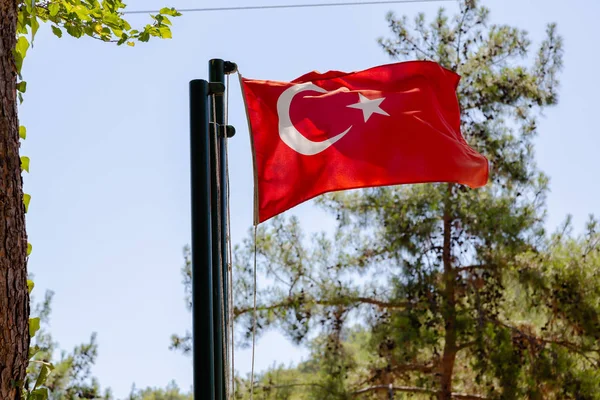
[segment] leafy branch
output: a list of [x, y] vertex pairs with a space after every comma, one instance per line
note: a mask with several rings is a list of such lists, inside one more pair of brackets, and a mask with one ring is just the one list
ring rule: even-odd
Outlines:
[[[155, 15], [150, 15], [152, 22], [138, 29], [134, 29], [123, 17], [123, 11], [126, 6], [121, 0], [50, 0], [46, 1], [30, 0], [19, 0], [16, 31], [18, 36], [14, 50], [14, 70], [19, 79], [16, 85], [19, 102], [23, 103], [23, 95], [27, 89], [27, 82], [23, 80], [22, 72], [23, 64], [29, 49], [32, 45], [41, 24], [49, 23], [54, 34], [61, 39], [64, 31], [76, 38], [87, 36], [105, 42], [135, 46], [135, 41], [146, 42], [152, 37], [167, 39], [172, 38], [170, 17], [176, 17], [182, 15], [173, 8], [163, 8]], [[50, 396], [48, 387], [44, 387], [53, 368], [52, 364], [46, 361], [31, 359], [42, 350], [34, 345], [30, 350], [29, 358], [31, 363], [37, 367], [39, 371], [36, 381], [31, 388], [21, 382], [20, 385], [23, 389], [23, 398], [27, 400], [46, 400]], [[40, 328], [40, 318], [36, 317], [29, 320], [30, 335], [32, 339]], [[21, 169], [26, 172], [30, 172], [30, 157], [21, 156]], [[25, 192], [23, 196], [24, 212], [28, 212], [31, 196]], [[19, 139], [25, 140], [28, 132], [24, 126], [19, 126]], [[35, 284], [29, 279], [27, 283], [30, 294]], [[27, 256], [31, 255], [32, 245], [27, 243]]]

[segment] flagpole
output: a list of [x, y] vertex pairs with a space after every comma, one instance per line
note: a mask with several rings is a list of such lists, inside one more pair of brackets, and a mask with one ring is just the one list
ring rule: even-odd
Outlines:
[[192, 239], [191, 243], [192, 257], [192, 268], [193, 370], [194, 399], [215, 400], [215, 389], [213, 306], [212, 247], [210, 187], [211, 179], [208, 101], [209, 91], [209, 83], [204, 80], [191, 80], [190, 85], [190, 142]]
[[[228, 213], [227, 184], [227, 167], [226, 162], [227, 150], [225, 141], [235, 133], [235, 128], [225, 125], [225, 104], [224, 93], [217, 93], [210, 107], [211, 131], [211, 182], [212, 193], [211, 198], [212, 212], [213, 258], [212, 262], [213, 286], [213, 310], [215, 353], [215, 400], [224, 400], [227, 393], [225, 386], [229, 384], [226, 380], [225, 368], [230, 368], [227, 364], [229, 347], [227, 337], [228, 315], [228, 306], [227, 262], [228, 258], [227, 245], [227, 217]], [[238, 70], [236, 64], [222, 59], [211, 59], [209, 63], [209, 82], [224, 85], [225, 81], [225, 74], [229, 74]], [[217, 135], [213, 134], [216, 129]]]
[[[229, 200], [228, 195], [229, 191], [228, 168], [227, 160], [228, 154], [227, 140], [235, 135], [235, 128], [227, 124], [229, 118], [222, 114], [223, 119], [221, 123], [223, 127], [219, 138], [220, 152], [220, 166], [221, 208], [221, 253], [223, 277], [225, 327], [224, 343], [227, 356], [226, 363], [232, 359], [232, 354], [229, 353], [230, 348], [229, 337], [229, 324], [230, 308], [228, 292], [232, 289], [228, 286], [233, 283], [228, 281], [228, 269], [229, 263], [228, 240], [232, 240], [228, 236], [229, 228], [228, 224], [229, 212]], [[218, 77], [224, 83], [224, 76], [237, 72], [237, 65], [229, 61], [223, 61], [223, 75]], [[231, 365], [231, 374], [234, 375], [233, 365]], [[228, 105], [222, 104], [226, 109]], [[225, 366], [230, 369], [230, 364]], [[233, 376], [229, 379], [233, 382]], [[229, 381], [224, 384], [229, 385]]]
[[[224, 292], [221, 253], [221, 233], [222, 229], [221, 218], [222, 211], [221, 206], [222, 190], [219, 177], [221, 172], [219, 152], [220, 142], [220, 126], [223, 120], [223, 93], [216, 93], [211, 95], [211, 101], [209, 102], [210, 136], [211, 191], [210, 199], [211, 203], [212, 253], [213, 299], [213, 310], [214, 350], [215, 400], [225, 400], [225, 386], [223, 349], [225, 345], [223, 340], [224, 322], [222, 308], [224, 304]], [[223, 84], [224, 80], [223, 73], [223, 60], [210, 60], [209, 65], [209, 82]]]

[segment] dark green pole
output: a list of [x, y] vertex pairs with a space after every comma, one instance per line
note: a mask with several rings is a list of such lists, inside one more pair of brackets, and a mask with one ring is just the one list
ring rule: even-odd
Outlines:
[[212, 243], [211, 218], [211, 175], [208, 104], [209, 88], [208, 82], [204, 80], [191, 80], [190, 85], [190, 139], [191, 173], [192, 252], [193, 355], [193, 370], [194, 400], [215, 400], [214, 340], [213, 309]]
[[[228, 258], [227, 245], [227, 221], [228, 209], [227, 192], [226, 137], [231, 137], [235, 132], [232, 126], [225, 126], [225, 111], [224, 94], [215, 94], [214, 105], [211, 98], [210, 116], [211, 120], [211, 166], [214, 170], [211, 174], [211, 184], [212, 190], [211, 203], [213, 211], [212, 215], [213, 255], [212, 265], [213, 281], [213, 311], [215, 350], [215, 395], [217, 400], [224, 400], [226, 391], [224, 386], [228, 384], [225, 379], [225, 372], [228, 350], [227, 330], [228, 322], [228, 294], [227, 273]], [[237, 66], [233, 63], [224, 61], [220, 59], [211, 59], [209, 63], [209, 79], [211, 83], [225, 85], [225, 74], [236, 72]], [[217, 135], [214, 134], [216, 128]]]
[[[224, 123], [224, 98], [222, 94], [214, 96], [214, 101], [211, 100], [210, 114], [211, 122], [211, 164], [214, 168], [211, 178], [213, 193], [211, 200], [213, 210], [219, 210], [212, 213], [213, 251], [213, 276], [221, 278], [213, 280], [213, 319], [215, 327], [215, 347], [219, 350], [215, 357], [215, 394], [217, 400], [225, 400], [225, 361], [224, 352], [226, 348], [226, 313], [222, 310], [226, 308], [226, 260], [223, 256], [226, 245], [224, 238], [225, 229], [224, 218], [226, 214], [225, 189], [223, 185], [224, 159], [224, 144], [222, 135]], [[209, 63], [209, 82], [224, 84], [224, 61], [220, 59], [211, 59]]]
[[[224, 127], [220, 131], [219, 141], [220, 151], [220, 163], [219, 167], [220, 173], [221, 203], [221, 249], [222, 269], [224, 278], [223, 285], [225, 296], [224, 300], [225, 312], [225, 328], [227, 333], [229, 318], [229, 310], [230, 306], [227, 294], [229, 291], [229, 283], [227, 279], [228, 273], [229, 258], [228, 247], [228, 224], [229, 204], [227, 195], [228, 193], [228, 185], [227, 144], [227, 140], [235, 134], [235, 129], [229, 125], [224, 125], [227, 121], [224, 120], [224, 116], [222, 113], [223, 121], [219, 122]], [[232, 74], [237, 71], [237, 64], [225, 60], [223, 63], [223, 71], [224, 75]], [[224, 343], [228, 356], [231, 357], [229, 340], [228, 335], [224, 335]], [[215, 68], [220, 71], [221, 60], [215, 60]], [[219, 76], [218, 79], [224, 79], [224, 76]], [[221, 106], [224, 106], [222, 97]], [[219, 113], [216, 114], [218, 119]]]
[[[228, 246], [228, 216], [229, 212], [228, 191], [229, 190], [227, 156], [227, 140], [235, 134], [235, 129], [229, 125], [224, 125], [219, 138], [220, 150], [220, 186], [222, 191], [221, 202], [221, 246], [223, 276], [227, 278], [228, 272], [229, 259]], [[237, 71], [237, 65], [232, 62], [227, 61], [223, 62], [223, 75], [228, 75]], [[228, 330], [229, 316], [229, 307], [230, 309], [229, 299], [226, 294], [224, 305], [225, 303], [225, 308], [226, 322], [225, 326]], [[224, 344], [228, 352], [229, 357], [231, 357], [230, 350], [229, 338], [226, 334]], [[224, 291], [227, 294], [230, 289], [228, 280], [226, 278], [223, 283]], [[215, 60], [215, 67], [220, 70], [220, 60]], [[219, 76], [220, 79], [224, 79], [224, 77]], [[223, 120], [223, 125], [227, 122]]]
[[[219, 140], [215, 133], [213, 102], [212, 95], [209, 108], [211, 121], [210, 128], [210, 158], [211, 174], [210, 178], [211, 184], [210, 201], [212, 212], [211, 216], [212, 238], [212, 251], [213, 255], [212, 262], [213, 288], [213, 318], [215, 349], [215, 400], [224, 400], [224, 384], [225, 382], [223, 358], [223, 321], [221, 309], [223, 289], [221, 285], [221, 262], [220, 258], [221, 252], [220, 229], [221, 224], [220, 211], [220, 196], [217, 175], [219, 168], [218, 160], [219, 150], [218, 146]], [[215, 95], [215, 100], [218, 104], [220, 96]]]

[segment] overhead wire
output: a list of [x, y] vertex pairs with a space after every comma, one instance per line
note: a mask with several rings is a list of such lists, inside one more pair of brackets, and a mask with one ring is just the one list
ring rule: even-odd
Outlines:
[[[174, 8], [179, 12], [183, 13], [200, 12], [213, 12], [236, 11], [261, 10], [276, 9], [318, 8], [319, 7], [345, 7], [354, 6], [377, 5], [410, 4], [408, 3], [427, 3], [452, 2], [457, 0], [377, 0], [373, 1], [356, 2], [322, 3], [296, 4], [272, 5], [237, 6], [225, 7], [190, 8], [182, 9]], [[161, 10], [135, 10], [131, 11], [123, 11], [122, 14], [144, 14], [159, 13]]]

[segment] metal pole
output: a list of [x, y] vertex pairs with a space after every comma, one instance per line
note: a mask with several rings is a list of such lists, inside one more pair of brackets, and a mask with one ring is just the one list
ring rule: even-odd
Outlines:
[[193, 382], [194, 399], [215, 400], [214, 379], [214, 351], [213, 297], [211, 218], [210, 185], [211, 181], [208, 103], [209, 84], [204, 80], [191, 80], [190, 85], [190, 139], [191, 173], [192, 252], [193, 355]]
[[[225, 261], [222, 255], [226, 244], [221, 240], [225, 231], [223, 221], [223, 217], [226, 211], [223, 206], [224, 193], [225, 189], [222, 185], [224, 168], [223, 143], [220, 137], [221, 128], [224, 123], [224, 98], [221, 94], [215, 96], [214, 104], [211, 100], [210, 116], [212, 124], [211, 141], [211, 166], [213, 170], [211, 177], [211, 185], [213, 190], [211, 198], [211, 202], [213, 209], [212, 217], [213, 251], [213, 274], [215, 278], [213, 282], [213, 313], [215, 344], [215, 390], [216, 400], [225, 400], [225, 367], [224, 352], [226, 348], [225, 337], [225, 320], [222, 315], [227, 315], [222, 308], [226, 304]], [[223, 60], [214, 59], [209, 61], [209, 82], [224, 84]], [[221, 179], [216, 179], [218, 170]], [[216, 126], [217, 136], [214, 132]]]
[[[229, 201], [228, 196], [229, 186], [228, 178], [227, 151], [228, 153], [227, 142], [228, 138], [233, 137], [235, 133], [235, 127], [228, 125], [224, 125], [219, 139], [220, 145], [220, 172], [222, 194], [221, 199], [221, 224], [222, 228], [221, 235], [221, 248], [223, 264], [222, 267], [224, 279], [223, 284], [225, 296], [224, 300], [225, 308], [225, 329], [228, 334], [224, 336], [224, 343], [228, 357], [226, 361], [232, 360], [232, 356], [233, 348], [230, 347], [229, 338], [229, 324], [230, 308], [228, 292], [232, 289], [229, 287], [230, 283], [227, 278], [228, 276], [229, 256], [228, 247], [228, 233]], [[237, 71], [237, 66], [234, 62], [225, 61], [223, 64], [223, 73], [227, 75], [231, 74]], [[233, 376], [235, 372], [232, 365], [226, 365], [226, 368], [232, 368], [230, 380], [234, 380]], [[223, 124], [228, 123], [223, 114]], [[230, 389], [235, 391], [235, 384]], [[231, 382], [226, 382], [227, 386]], [[224, 80], [224, 77], [218, 77]], [[226, 107], [223, 100], [223, 106]]]
[[[221, 245], [221, 257], [222, 263], [221, 267], [223, 279], [222, 282], [223, 287], [224, 321], [224, 331], [225, 333], [223, 343], [227, 357], [224, 359], [226, 364], [230, 358], [228, 334], [229, 318], [228, 292], [229, 288], [227, 277], [228, 277], [228, 263], [227, 228], [228, 205], [227, 192], [228, 188], [227, 175], [228, 174], [226, 162], [227, 156], [226, 138], [227, 132], [227, 128], [224, 124], [224, 97], [220, 97], [220, 101], [222, 109], [220, 115], [217, 111], [217, 122], [224, 128], [220, 130], [219, 142], [220, 158], [219, 156], [220, 184], [221, 193], [220, 200], [220, 207], [221, 213], [220, 217], [221, 229], [221, 237], [219, 238]], [[225, 368], [230, 368], [230, 365], [225, 365]], [[229, 382], [225, 382], [225, 385], [229, 385]], [[225, 79], [221, 76], [223, 83]]]

